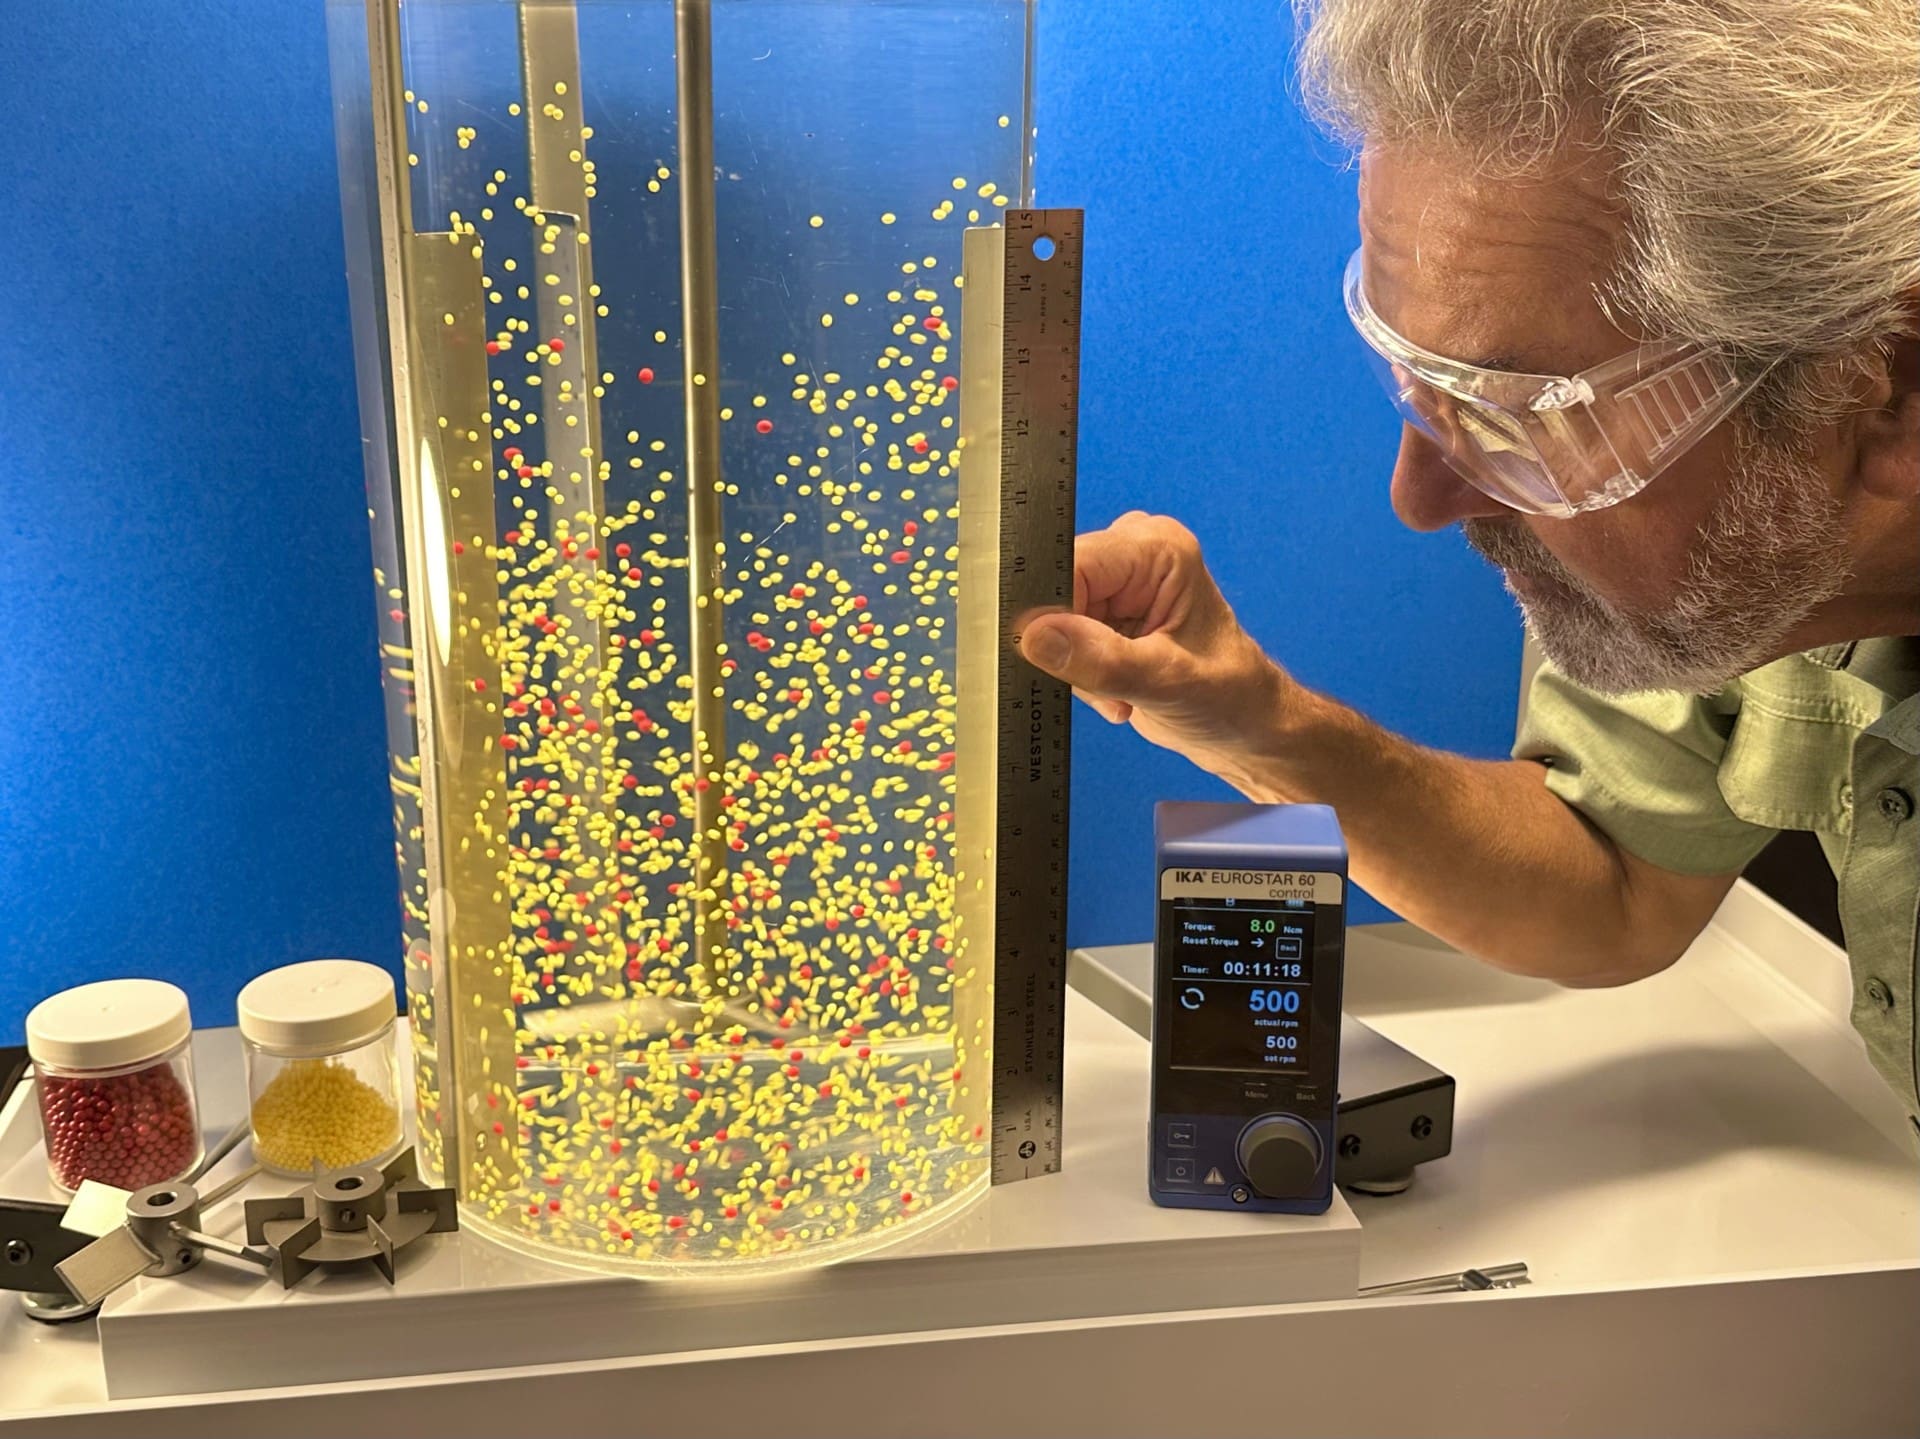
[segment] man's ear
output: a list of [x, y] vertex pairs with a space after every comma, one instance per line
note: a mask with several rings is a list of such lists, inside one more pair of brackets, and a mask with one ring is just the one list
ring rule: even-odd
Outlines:
[[1858, 478], [1865, 491], [1879, 499], [1911, 503], [1920, 497], [1920, 291], [1908, 296], [1905, 331], [1888, 341], [1883, 360], [1871, 377], [1862, 410], [1854, 415]]

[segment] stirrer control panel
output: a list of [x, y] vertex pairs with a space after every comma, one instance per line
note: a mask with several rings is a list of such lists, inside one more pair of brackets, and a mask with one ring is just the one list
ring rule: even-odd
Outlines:
[[1157, 907], [1149, 1192], [1161, 1205], [1312, 1213], [1326, 1210], [1332, 1194], [1345, 927], [1346, 850], [1333, 811], [1325, 807], [1166, 802], [1156, 808]]

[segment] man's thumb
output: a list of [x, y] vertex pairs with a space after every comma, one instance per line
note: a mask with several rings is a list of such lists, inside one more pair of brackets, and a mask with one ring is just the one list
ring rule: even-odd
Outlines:
[[1136, 643], [1100, 622], [1086, 616], [1058, 613], [1035, 617], [1026, 626], [1021, 638], [1022, 654], [1034, 665], [1085, 693], [1132, 701], [1141, 685], [1140, 661], [1133, 651]]

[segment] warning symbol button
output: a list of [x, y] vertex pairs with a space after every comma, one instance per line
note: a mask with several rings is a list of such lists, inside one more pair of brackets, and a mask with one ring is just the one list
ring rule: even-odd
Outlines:
[[1204, 1184], [1210, 1186], [1224, 1186], [1226, 1182], [1219, 1168], [1214, 1167], [1209, 1169], [1204, 1180]]

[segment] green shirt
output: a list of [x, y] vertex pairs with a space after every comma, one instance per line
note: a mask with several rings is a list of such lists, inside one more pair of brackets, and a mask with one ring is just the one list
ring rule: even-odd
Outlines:
[[1782, 829], [1813, 831], [1834, 869], [1853, 979], [1852, 1019], [1874, 1064], [1912, 1115], [1920, 1116], [1920, 1028], [1916, 1028], [1916, 933], [1920, 922], [1920, 638], [1860, 640], [1786, 658], [1759, 668], [1706, 697], [1661, 692], [1609, 698], [1581, 688], [1548, 665], [1535, 678], [1514, 756], [1547, 763], [1546, 786], [1630, 853], [1667, 870], [1698, 876], [1737, 873]]

